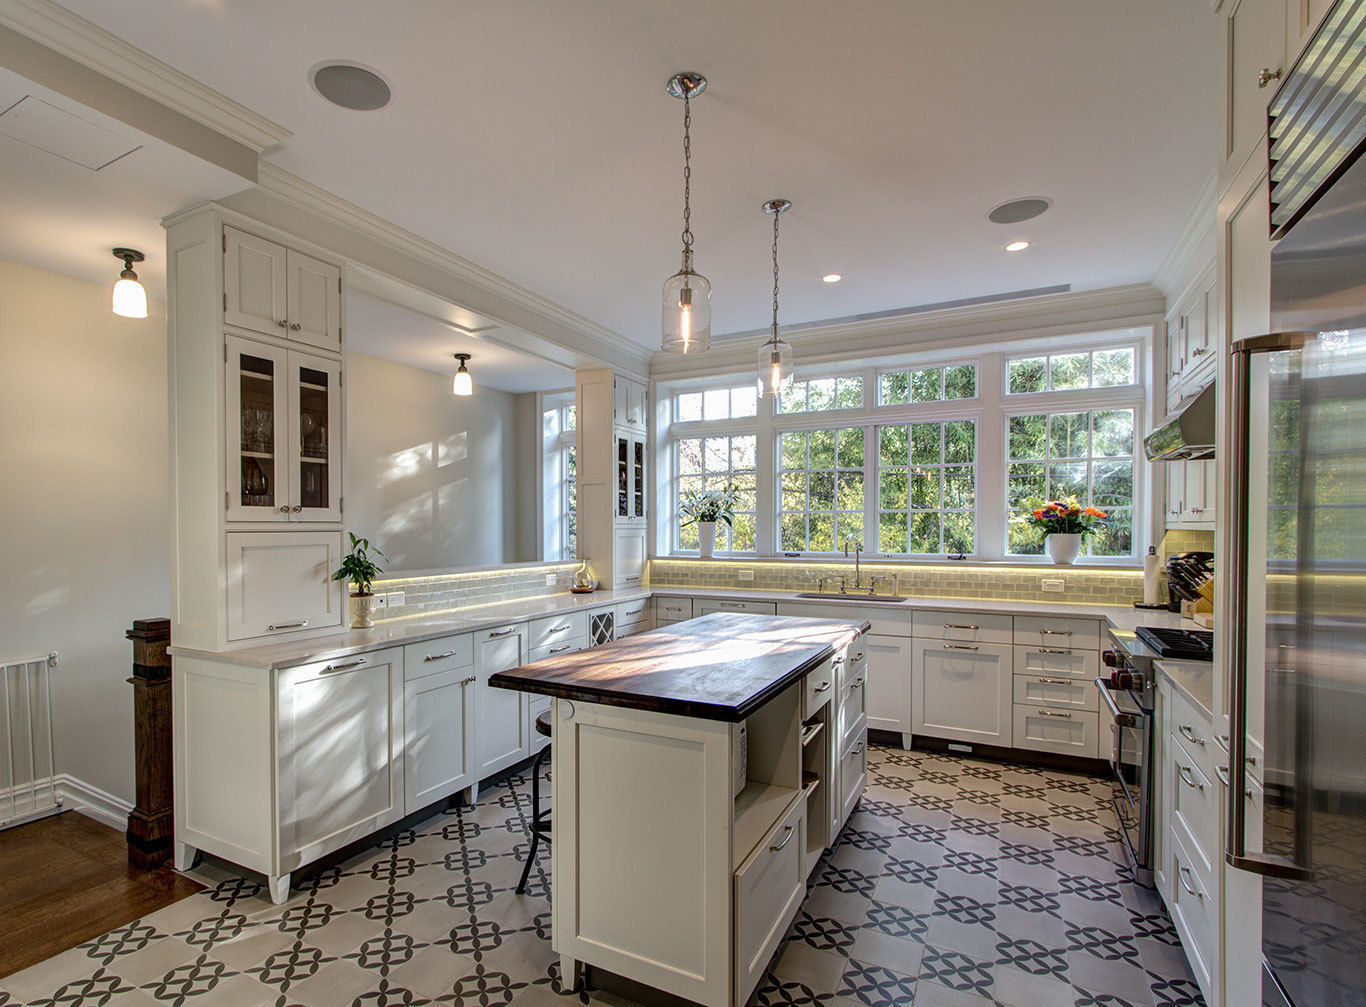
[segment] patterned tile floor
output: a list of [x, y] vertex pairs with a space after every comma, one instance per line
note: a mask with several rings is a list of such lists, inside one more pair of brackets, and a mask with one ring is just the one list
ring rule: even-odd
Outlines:
[[[1117, 845], [1105, 782], [1064, 773], [871, 746], [869, 789], [839, 843], [816, 870], [808, 897], [754, 1002], [764, 1005], [967, 1007], [1165, 1007], [1202, 1004], [1167, 915], [1154, 895], [1132, 884]], [[283, 907], [270, 904], [260, 882], [208, 868], [195, 872], [212, 888], [0, 981], [0, 1007], [153, 1007], [460, 1004], [534, 1006], [571, 1003], [626, 1004], [620, 996], [596, 990], [570, 997], [559, 994], [557, 960], [549, 945], [548, 856], [542, 855], [526, 896], [514, 892], [526, 846], [529, 780], [515, 776], [484, 793], [478, 806], [446, 812], [302, 883]]]

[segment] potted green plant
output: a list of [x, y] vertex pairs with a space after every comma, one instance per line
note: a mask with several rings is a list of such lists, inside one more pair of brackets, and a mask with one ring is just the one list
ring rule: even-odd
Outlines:
[[340, 566], [333, 575], [332, 580], [350, 580], [356, 589], [350, 593], [352, 614], [351, 629], [371, 628], [374, 624], [372, 582], [383, 572], [371, 556], [386, 560], [387, 556], [376, 546], [372, 546], [367, 538], [358, 538], [354, 533], [349, 533], [352, 551], [344, 557]]
[[716, 523], [721, 522], [732, 528], [737, 491], [732, 483], [728, 483], [723, 490], [695, 490], [684, 493], [679, 506], [682, 527], [697, 523], [699, 530], [699, 550], [702, 558], [710, 558], [714, 555]]
[[1082, 507], [1074, 496], [1063, 500], [1048, 501], [1021, 517], [1023, 522], [1041, 531], [1044, 538], [1045, 551], [1056, 565], [1073, 565], [1085, 540], [1102, 527], [1108, 514], [1102, 510], [1092, 507]]

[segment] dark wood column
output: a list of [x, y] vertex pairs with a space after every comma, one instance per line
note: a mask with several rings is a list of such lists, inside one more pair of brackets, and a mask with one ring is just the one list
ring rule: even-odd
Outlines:
[[167, 653], [170, 639], [170, 621], [162, 619], [136, 620], [126, 635], [133, 643], [133, 676], [129, 680], [134, 689], [136, 795], [134, 808], [128, 818], [127, 835], [129, 863], [135, 867], [150, 870], [166, 864], [172, 857], [173, 824], [171, 656]]

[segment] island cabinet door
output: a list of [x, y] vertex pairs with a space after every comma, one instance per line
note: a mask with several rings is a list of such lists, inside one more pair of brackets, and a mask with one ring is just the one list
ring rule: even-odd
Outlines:
[[285, 873], [398, 820], [404, 814], [403, 749], [403, 651], [391, 649], [288, 669], [278, 672], [278, 806], [281, 861], [275, 873]]
[[1012, 745], [1012, 652], [1009, 646], [995, 644], [916, 640], [912, 667], [912, 720], [914, 733], [938, 738], [1005, 747]]
[[476, 668], [477, 776], [481, 780], [531, 755], [528, 693], [490, 687], [487, 680], [495, 673], [519, 667], [527, 661], [527, 625], [523, 623], [497, 627], [476, 633]]
[[803, 850], [805, 846], [805, 800], [798, 800], [735, 873], [735, 965], [736, 1003], [746, 1002], [762, 976], [799, 906], [806, 889], [806, 877], [803, 867]]
[[856, 646], [862, 650], [866, 644], [867, 664], [865, 693], [869, 728], [905, 734], [911, 733], [911, 640], [892, 636], [868, 635], [860, 638]]

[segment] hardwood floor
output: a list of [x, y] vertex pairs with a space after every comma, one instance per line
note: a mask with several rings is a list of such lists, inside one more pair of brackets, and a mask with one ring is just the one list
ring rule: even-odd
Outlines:
[[120, 832], [75, 812], [63, 813], [0, 832], [0, 935], [0, 977], [6, 976], [202, 890], [203, 886], [167, 868], [146, 872], [128, 866], [126, 841]]

